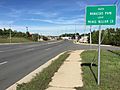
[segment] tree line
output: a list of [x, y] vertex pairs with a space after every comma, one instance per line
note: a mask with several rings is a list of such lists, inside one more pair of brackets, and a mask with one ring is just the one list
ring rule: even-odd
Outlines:
[[[115, 28], [117, 29], [113, 28], [108, 28], [104, 30], [102, 30], [101, 35], [101, 42], [102, 44], [111, 45], [120, 46], [120, 28]], [[99, 31], [95, 31], [95, 30], [91, 33], [92, 35], [92, 43], [94, 44], [98, 44], [99, 36]], [[87, 35], [89, 35], [88, 40], [89, 43], [90, 41], [90, 33]]]
[[0, 29], [0, 38], [9, 38], [10, 37], [10, 33], [11, 33], [11, 37], [20, 37], [28, 39], [34, 41], [38, 41], [38, 38], [42, 38], [41, 37], [46, 40], [48, 40], [48, 38], [44, 36], [40, 36], [40, 35], [36, 33], [37, 34], [30, 34], [30, 32], [29, 31], [23, 32], [19, 32], [15, 30], [14, 32], [12, 29], [7, 29], [3, 28], [5, 29]]
[[81, 38], [81, 35], [78, 33], [72, 33], [74, 34], [70, 33], [66, 33], [59, 36], [62, 37], [71, 37], [71, 39], [75, 39], [75, 35], [76, 36], [79, 38]]

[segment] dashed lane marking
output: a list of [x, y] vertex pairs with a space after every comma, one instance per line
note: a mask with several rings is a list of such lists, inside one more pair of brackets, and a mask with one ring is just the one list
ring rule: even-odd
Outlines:
[[8, 63], [8, 61], [3, 61], [5, 62], [1, 62], [0, 65], [2, 65]]

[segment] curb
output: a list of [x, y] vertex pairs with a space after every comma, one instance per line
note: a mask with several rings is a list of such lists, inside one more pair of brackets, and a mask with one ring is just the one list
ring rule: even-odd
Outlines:
[[63, 52], [53, 58], [44, 64], [39, 67], [35, 70], [30, 73], [15, 83], [6, 89], [7, 90], [17, 90], [17, 88], [16, 88], [18, 84], [26, 83], [31, 81], [32, 77], [33, 79], [35, 75], [36, 77], [36, 74], [41, 72], [44, 68], [48, 67], [52, 62], [53, 61], [55, 60], [60, 56], [66, 52], [67, 51]]
[[[90, 44], [83, 43], [75, 42], [73, 43], [75, 44], [86, 45], [90, 45]], [[112, 45], [102, 45], [101, 43], [101, 46], [105, 46], [110, 47]], [[91, 45], [96, 46], [98, 46], [98, 44], [91, 44]]]

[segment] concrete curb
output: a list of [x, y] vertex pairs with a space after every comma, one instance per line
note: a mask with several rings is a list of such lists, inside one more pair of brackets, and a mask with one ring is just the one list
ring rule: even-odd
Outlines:
[[[76, 44], [85, 45], [89, 45], [91, 44], [84, 43], [74, 42]], [[105, 46], [110, 47], [112, 45], [102, 45], [101, 43], [101, 46]], [[90, 45], [97, 46], [98, 46], [98, 44], [92, 44]]]
[[6, 90], [16, 90], [18, 88], [16, 88], [18, 84], [20, 84], [30, 82], [33, 77], [37, 75], [36, 74], [41, 72], [44, 68], [48, 67], [52, 62], [53, 61], [55, 60], [60, 56], [66, 52], [62, 52], [64, 53], [61, 53], [47, 62], [47, 63], [44, 64], [32, 72], [25, 76], [25, 77], [18, 81], [14, 84], [7, 88]]
[[21, 44], [23, 43], [0, 43], [0, 45], [12, 45]]

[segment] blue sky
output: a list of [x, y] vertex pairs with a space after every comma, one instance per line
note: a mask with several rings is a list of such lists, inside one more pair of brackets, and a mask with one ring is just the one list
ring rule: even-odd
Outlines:
[[[75, 25], [73, 24], [79, 24], [77, 25], [76, 26], [76, 32], [83, 33], [85, 28], [84, 22], [85, 8], [86, 5], [111, 5], [117, 0], [0, 0], [0, 28], [8, 28], [11, 26], [14, 30], [26, 32], [26, 28], [24, 27], [29, 27], [29, 31], [32, 33], [37, 33], [47, 35], [58, 35], [64, 33], [74, 33], [75, 31]], [[120, 24], [120, 4], [118, 7], [117, 20], [117, 28]], [[104, 26], [101, 28], [111, 27], [115, 27], [113, 26]], [[89, 32], [89, 28], [88, 26], [85, 32]], [[96, 29], [99, 27], [94, 26], [92, 29]], [[68, 25], [65, 25], [66, 24]]]

